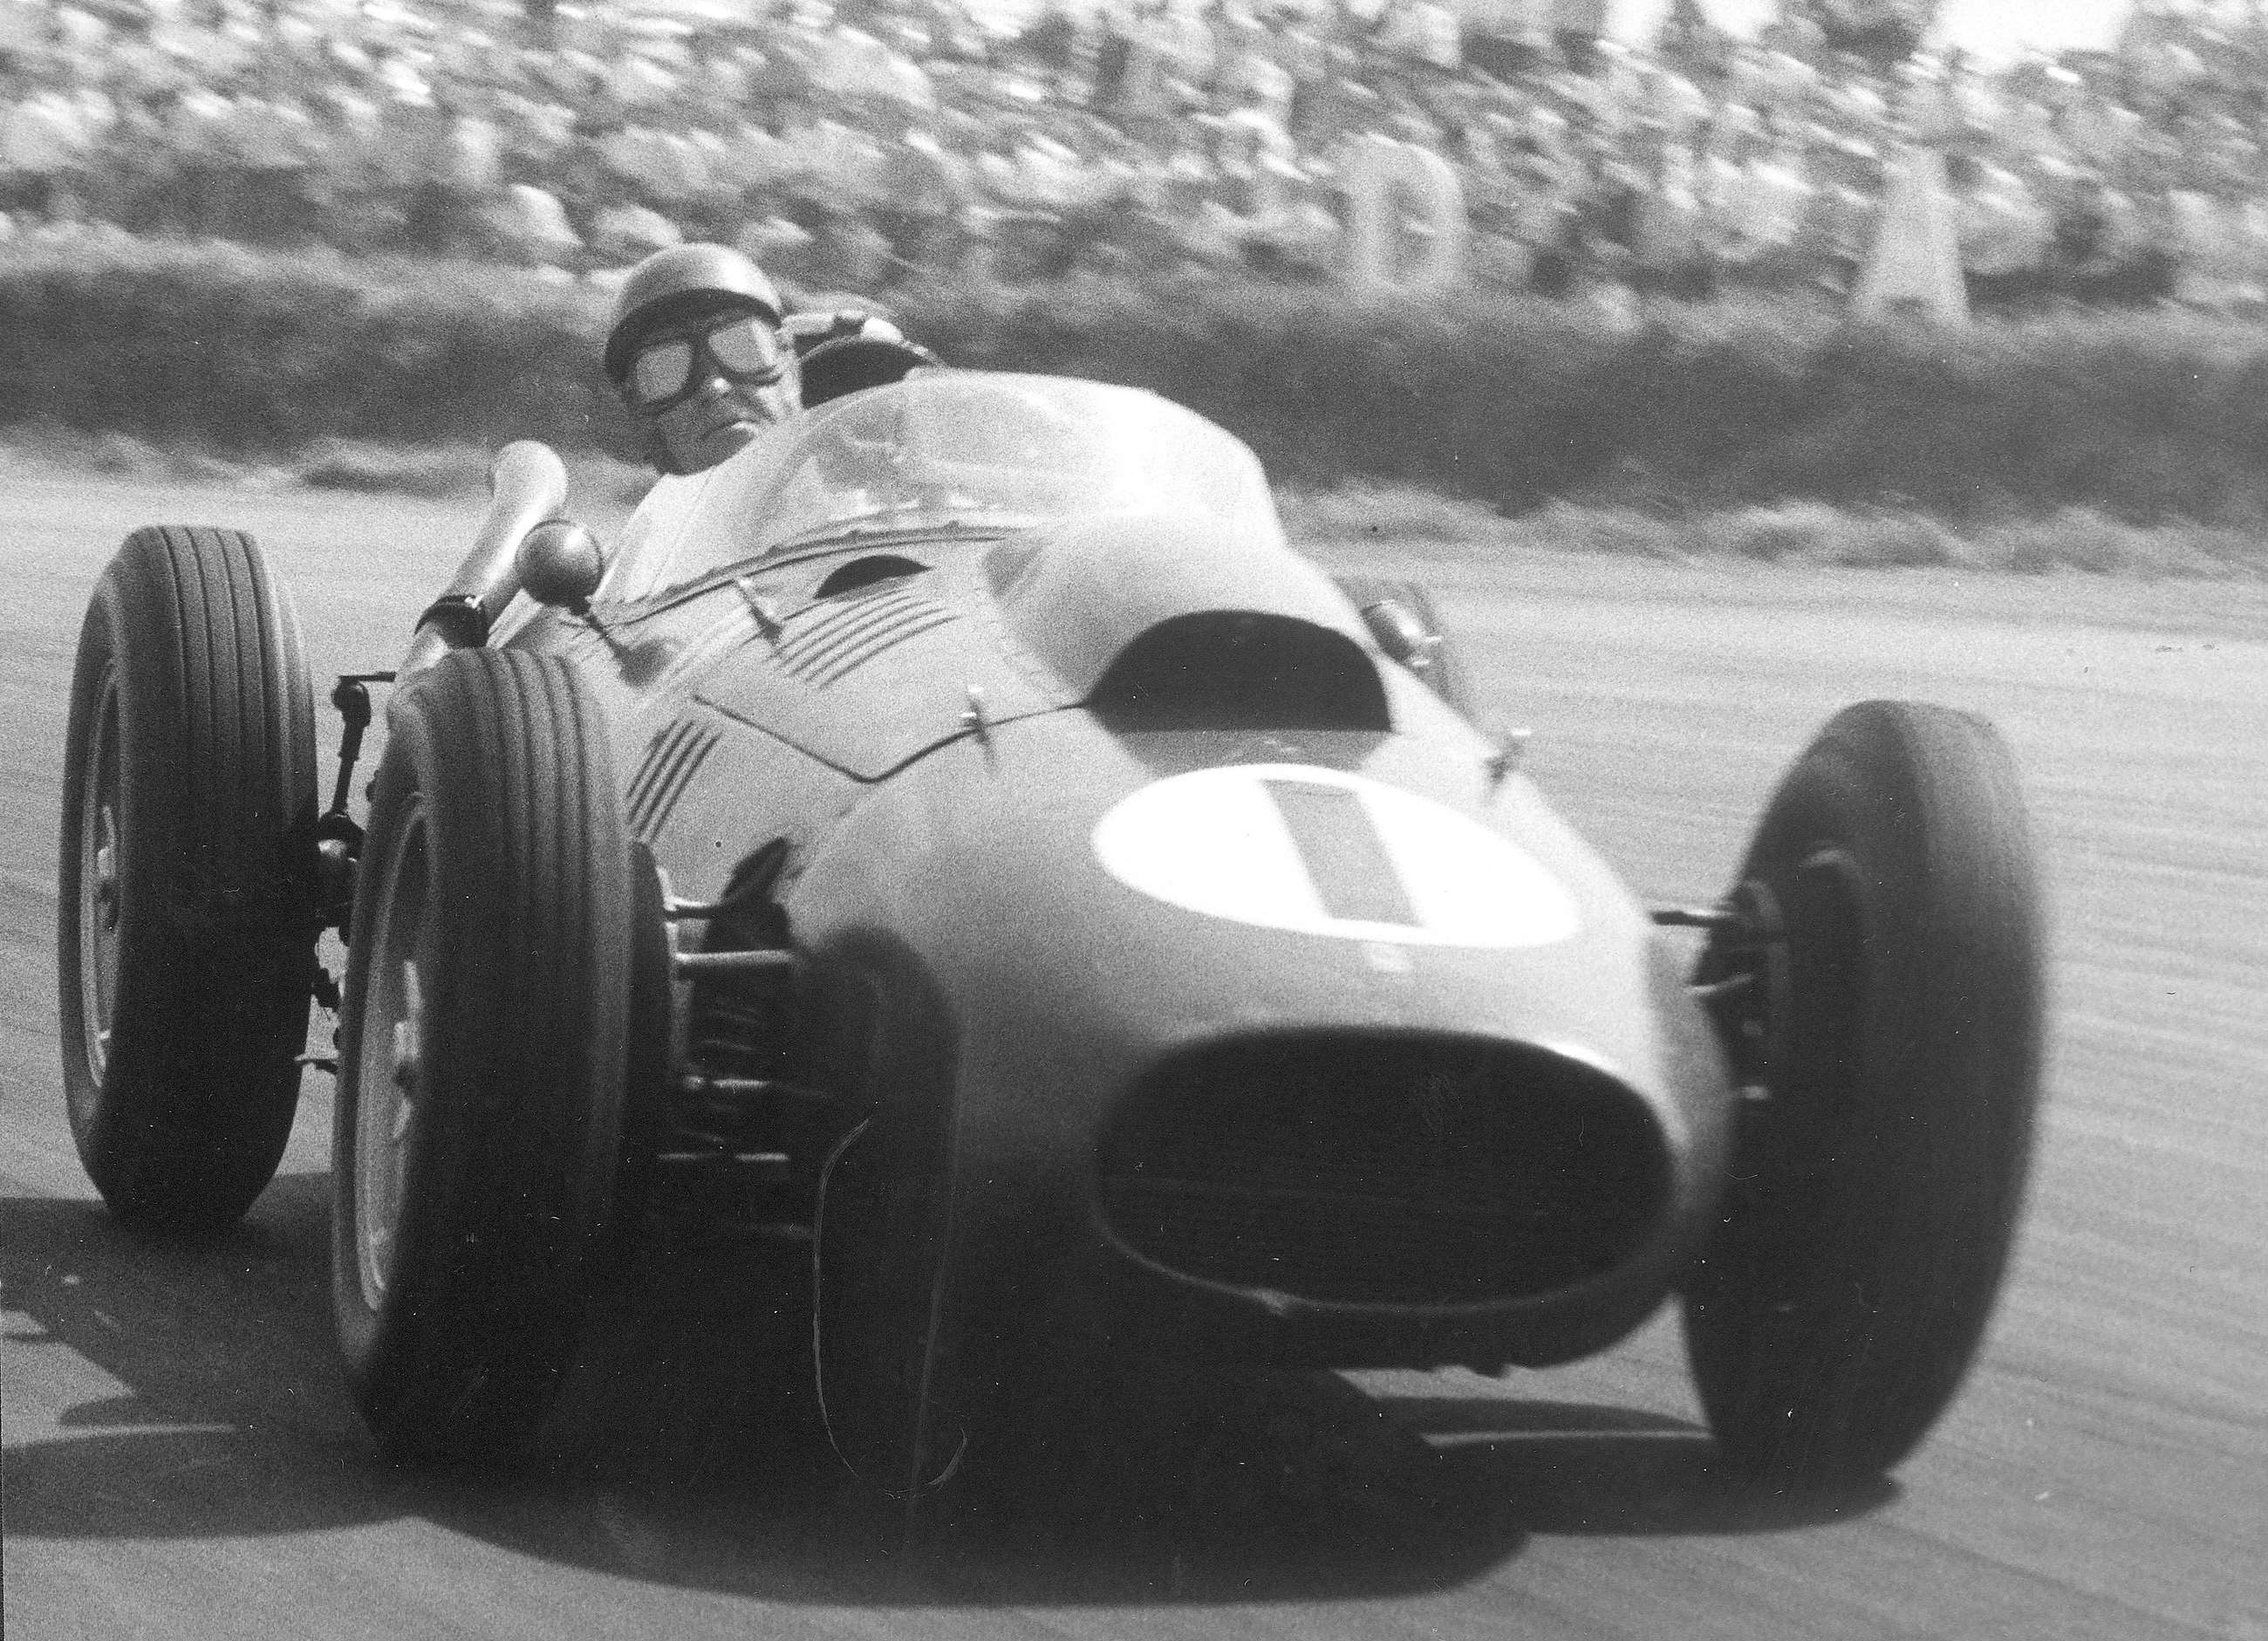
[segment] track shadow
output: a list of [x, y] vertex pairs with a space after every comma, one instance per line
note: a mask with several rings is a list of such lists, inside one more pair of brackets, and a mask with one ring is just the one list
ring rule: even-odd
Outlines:
[[1454, 1587], [1515, 1557], [1531, 1534], [1747, 1533], [1803, 1526], [1878, 1506], [1892, 1491], [1797, 1505], [1756, 1500], [1713, 1477], [1708, 1439], [1691, 1425], [1614, 1409], [1508, 1399], [1372, 1397], [1338, 1376], [1127, 1365], [1093, 1381], [1071, 1424], [917, 1505], [886, 1500], [850, 1475], [831, 1448], [803, 1372], [807, 1341], [790, 1262], [741, 1248], [695, 1250], [632, 1269], [602, 1306], [535, 1468], [509, 1478], [438, 1478], [398, 1472], [377, 1459], [357, 1422], [335, 1363], [327, 1301], [328, 1179], [304, 1174], [278, 1180], [241, 1229], [198, 1248], [152, 1245], [124, 1233], [90, 1202], [0, 1199], [0, 1255], [11, 1401], [48, 1377], [85, 1368], [41, 1356], [61, 1345], [123, 1387], [68, 1407], [55, 1433], [18, 1439], [6, 1455], [10, 1537], [219, 1538], [294, 1534], [419, 1518], [521, 1554], [642, 1579], [782, 1601], [887, 1607], [1253, 1601], [1394, 1595]]

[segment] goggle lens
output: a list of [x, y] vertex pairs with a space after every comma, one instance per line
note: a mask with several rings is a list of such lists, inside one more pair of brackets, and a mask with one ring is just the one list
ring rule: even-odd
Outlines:
[[635, 397], [642, 404], [653, 405], [662, 403], [681, 394], [689, 384], [696, 352], [690, 342], [679, 340], [653, 343], [639, 350], [631, 361], [630, 381]]
[[645, 407], [659, 407], [689, 392], [696, 383], [696, 355], [705, 353], [718, 371], [739, 384], [762, 385], [778, 380], [783, 373], [782, 343], [770, 326], [761, 320], [752, 318], [734, 320], [696, 337], [680, 337], [650, 342], [632, 357], [629, 381], [636, 401]]
[[707, 334], [705, 345], [712, 358], [728, 373], [743, 377], [778, 373], [781, 363], [780, 344], [771, 327], [753, 319], [729, 326]]

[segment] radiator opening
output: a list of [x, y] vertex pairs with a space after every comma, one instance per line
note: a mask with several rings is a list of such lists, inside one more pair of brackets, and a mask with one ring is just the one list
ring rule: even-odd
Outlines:
[[1174, 1057], [1135, 1087], [1108, 1123], [1098, 1156], [1101, 1201], [1110, 1233], [1143, 1258], [1192, 1277], [1327, 1302], [1426, 1305], [1475, 1304], [1544, 1295], [1608, 1274], [1640, 1248], [1666, 1208], [1671, 1187], [1668, 1145], [1653, 1113], [1631, 1089], [1592, 1066], [1541, 1049], [1452, 1038], [1335, 1033], [1235, 1041]]

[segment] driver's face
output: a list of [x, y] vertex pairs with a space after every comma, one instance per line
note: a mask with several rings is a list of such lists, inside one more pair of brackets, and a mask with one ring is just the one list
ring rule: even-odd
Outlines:
[[799, 407], [799, 380], [794, 353], [761, 316], [738, 315], [655, 333], [635, 353], [622, 388], [632, 411], [646, 423], [656, 464], [670, 474], [705, 472], [746, 445], [762, 428], [788, 419]]
[[720, 376], [710, 376], [684, 398], [659, 411], [648, 413], [653, 438], [666, 471], [681, 475], [699, 473], [723, 461], [751, 442], [762, 428], [788, 419], [798, 408], [792, 362], [782, 381], [761, 386], [735, 384]]

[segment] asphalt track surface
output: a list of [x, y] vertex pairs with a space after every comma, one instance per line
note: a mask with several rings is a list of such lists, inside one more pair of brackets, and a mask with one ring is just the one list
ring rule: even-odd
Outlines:
[[1778, 771], [1830, 710], [1867, 695], [1920, 695], [1992, 714], [2022, 761], [2051, 877], [2057, 959], [2049, 1114], [2028, 1231], [1988, 1352], [1955, 1409], [1894, 1481], [1857, 1497], [1795, 1505], [1739, 1495], [1714, 1480], [1671, 1316], [1604, 1358], [1555, 1372], [1297, 1378], [1152, 1373], [1093, 1388], [1088, 1451], [1029, 1479], [1006, 1507], [903, 1524], [841, 1473], [804, 1398], [766, 1387], [799, 1346], [761, 1278], [729, 1263], [650, 1273], [607, 1311], [538, 1474], [507, 1482], [404, 1476], [372, 1458], [337, 1379], [324, 1296], [329, 1088], [313, 1073], [285, 1168], [239, 1234], [199, 1250], [140, 1246], [106, 1220], [74, 1159], [59, 1094], [54, 996], [54, 837], [69, 661], [87, 585], [125, 530], [141, 522], [237, 523], [260, 534], [299, 597], [320, 673], [392, 664], [403, 629], [467, 541], [470, 504], [157, 489], [0, 470], [0, 1217], [6, 1632], [17, 1641], [129, 1637], [1283, 1635], [1454, 1637], [2268, 1637], [2268, 595], [2226, 587], [1650, 566], [1549, 557], [1476, 568], [1443, 548], [1432, 570], [1491, 711], [1535, 728], [1531, 771], [1647, 896], [1692, 901], [1718, 891]]

